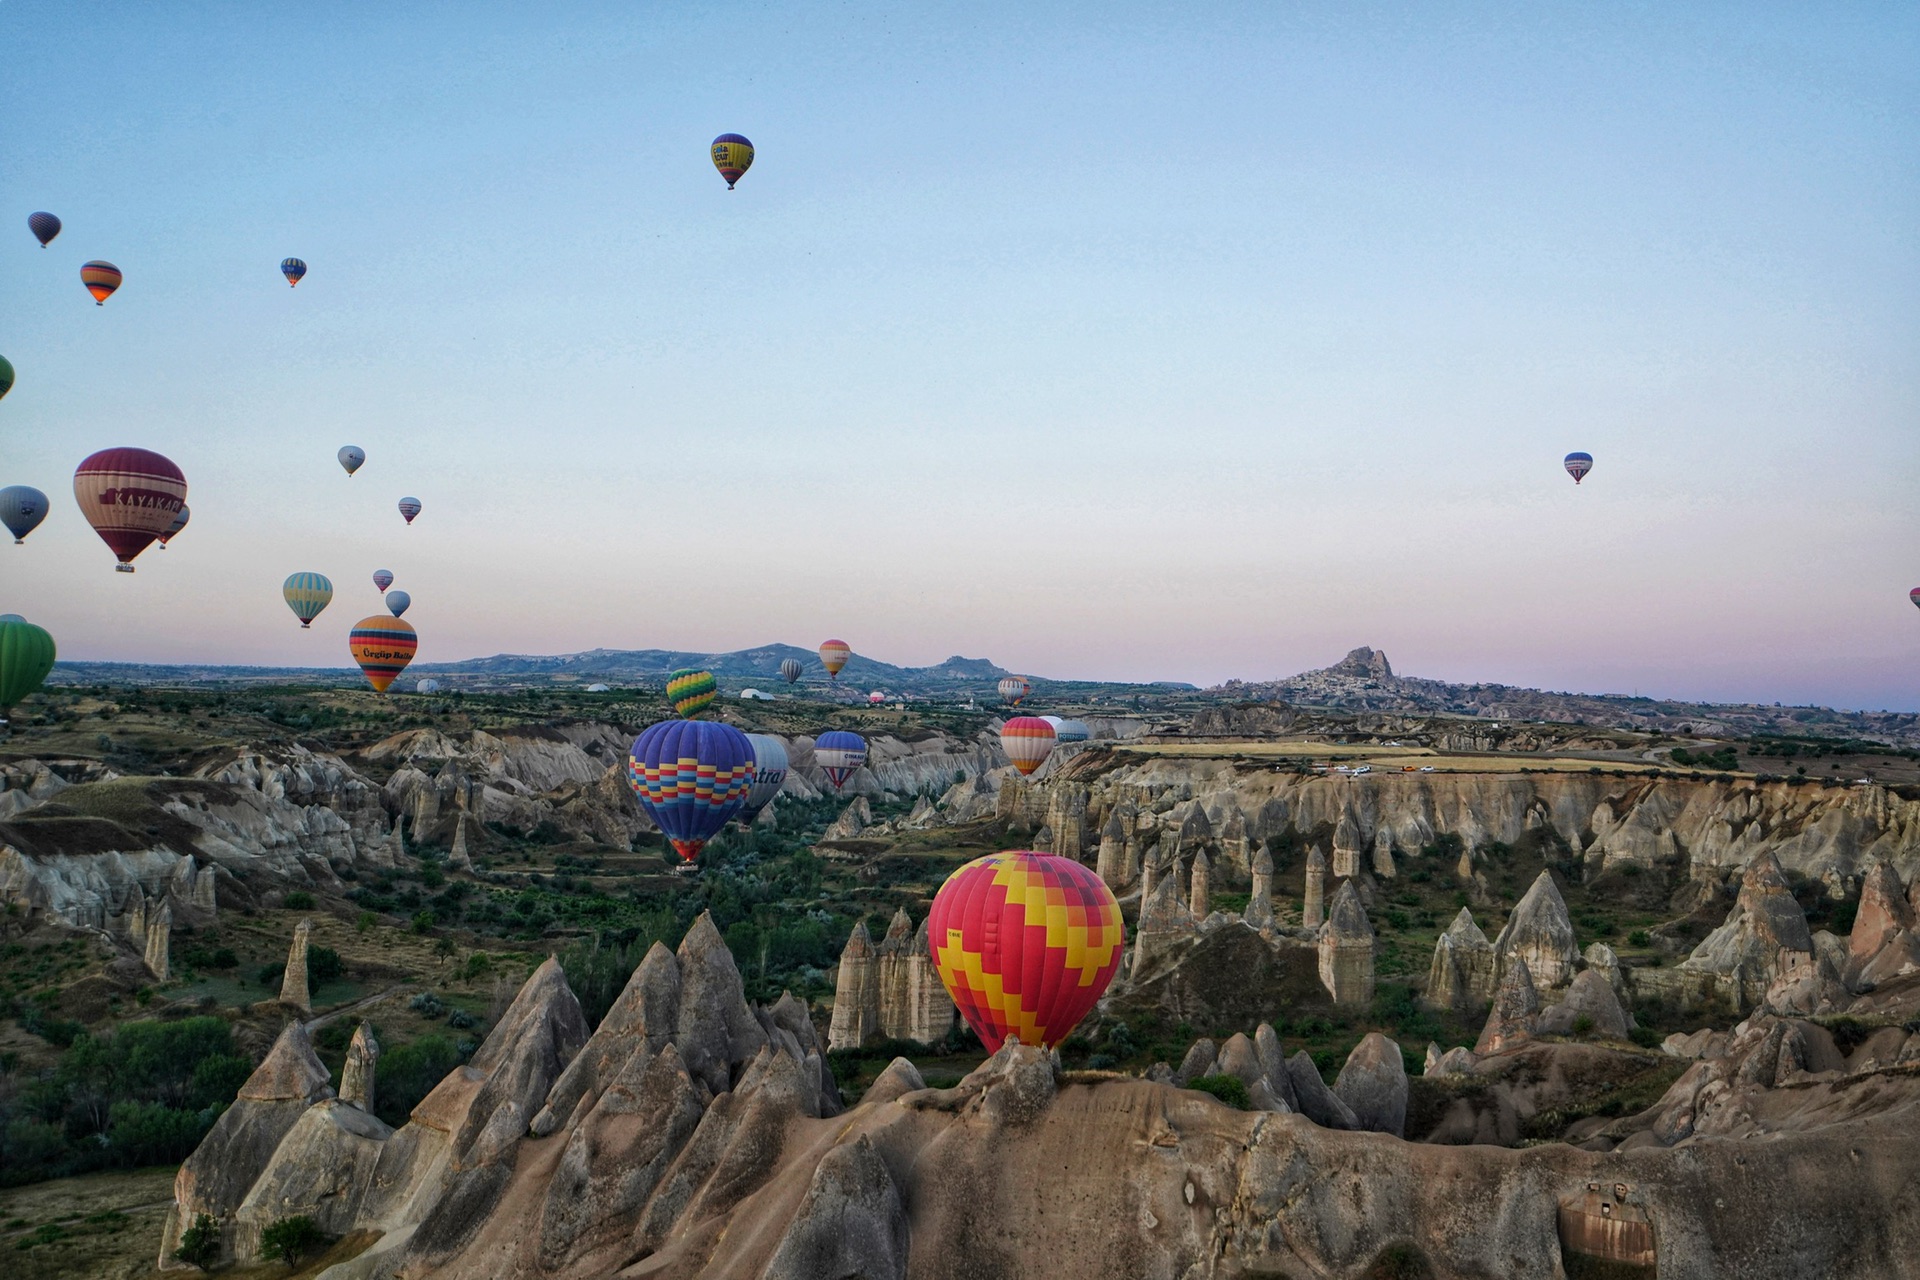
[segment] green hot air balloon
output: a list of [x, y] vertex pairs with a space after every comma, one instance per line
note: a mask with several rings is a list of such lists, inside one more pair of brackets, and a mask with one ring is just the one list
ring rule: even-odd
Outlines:
[[0, 356], [0, 398], [4, 398], [13, 385], [16, 377], [14, 368], [4, 356]]
[[45, 629], [10, 616], [0, 622], [0, 716], [10, 716], [13, 706], [23, 698], [39, 689], [54, 664], [56, 653], [54, 639]]

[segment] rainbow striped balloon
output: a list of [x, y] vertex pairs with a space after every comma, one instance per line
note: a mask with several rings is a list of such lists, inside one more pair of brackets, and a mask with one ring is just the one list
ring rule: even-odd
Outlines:
[[352, 630], [349, 639], [350, 653], [376, 691], [384, 693], [411, 661], [417, 649], [417, 634], [412, 626], [401, 619], [385, 615], [364, 617]]
[[678, 669], [669, 674], [666, 686], [666, 694], [678, 715], [689, 719], [713, 702], [717, 694], [717, 682], [710, 671], [691, 669]]
[[96, 260], [85, 263], [81, 268], [81, 277], [83, 284], [94, 298], [97, 305], [104, 305], [105, 299], [116, 291], [123, 281], [123, 273], [110, 262]]
[[329, 579], [316, 572], [298, 572], [289, 576], [283, 585], [283, 597], [291, 610], [300, 621], [302, 629], [308, 629], [312, 620], [326, 608], [333, 596], [333, 588]]
[[1022, 677], [1010, 675], [999, 680], [997, 687], [998, 695], [1011, 706], [1018, 706], [1031, 690], [1031, 684]]
[[639, 801], [686, 863], [693, 862], [706, 842], [743, 808], [755, 780], [755, 749], [744, 733], [720, 722], [662, 721], [643, 731], [631, 745], [627, 778]]

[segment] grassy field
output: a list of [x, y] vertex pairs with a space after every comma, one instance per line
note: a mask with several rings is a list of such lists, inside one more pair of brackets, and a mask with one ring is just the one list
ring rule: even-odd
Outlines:
[[1531, 755], [1520, 753], [1441, 753], [1430, 748], [1307, 741], [1209, 741], [1126, 742], [1113, 747], [1115, 755], [1240, 760], [1276, 760], [1372, 766], [1372, 778], [1422, 769], [1448, 773], [1597, 772], [1647, 773], [1661, 770], [1662, 764], [1594, 756], [1556, 755]]

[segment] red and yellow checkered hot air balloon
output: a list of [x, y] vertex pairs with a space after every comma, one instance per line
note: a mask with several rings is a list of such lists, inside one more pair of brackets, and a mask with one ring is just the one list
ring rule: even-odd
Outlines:
[[1011, 1035], [1026, 1045], [1056, 1046], [1066, 1038], [1100, 998], [1117, 970], [1124, 945], [1124, 928], [1118, 903], [1104, 882], [1089, 868], [1069, 858], [1021, 850], [991, 854], [968, 863], [949, 876], [935, 898], [929, 918], [929, 945], [937, 971], [959, 1010], [989, 1050], [997, 1052]]

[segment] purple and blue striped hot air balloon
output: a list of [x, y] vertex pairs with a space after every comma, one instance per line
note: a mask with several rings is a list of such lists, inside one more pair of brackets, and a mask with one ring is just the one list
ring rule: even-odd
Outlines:
[[833, 730], [822, 734], [816, 739], [814, 748], [816, 760], [837, 792], [866, 761], [867, 744], [860, 735], [846, 731]]
[[296, 286], [308, 271], [307, 265], [303, 260], [293, 257], [289, 257], [280, 264], [280, 269], [292, 288]]
[[60, 233], [62, 226], [61, 220], [55, 215], [43, 211], [30, 214], [28, 220], [29, 229], [39, 242], [43, 250]]
[[643, 807], [685, 862], [692, 863], [708, 840], [742, 809], [755, 779], [754, 746], [740, 730], [719, 722], [675, 719], [654, 724], [637, 736], [630, 750], [628, 779]]

